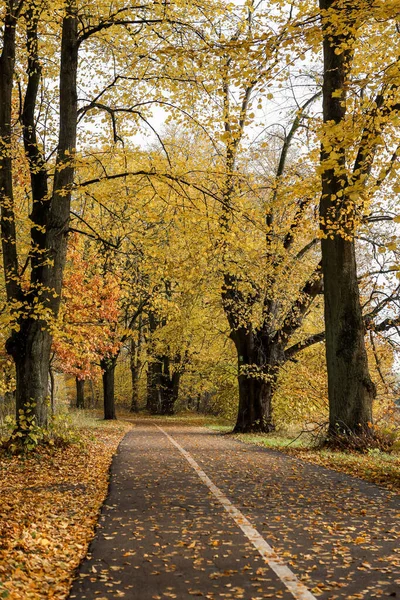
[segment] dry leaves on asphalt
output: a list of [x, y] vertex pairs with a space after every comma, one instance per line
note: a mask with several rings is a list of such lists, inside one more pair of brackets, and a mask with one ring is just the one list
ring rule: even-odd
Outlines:
[[279, 434], [273, 435], [234, 434], [234, 438], [240, 441], [268, 448], [285, 453], [311, 463], [354, 476], [396, 492], [400, 492], [400, 452], [387, 453], [374, 450], [364, 454], [355, 452], [345, 452], [323, 449], [318, 450], [311, 447], [298, 447], [292, 446], [289, 438], [283, 436], [280, 444], [275, 443], [279, 440]]
[[42, 448], [35, 453], [26, 457], [0, 457], [0, 492], [2, 500], [0, 507], [0, 599], [17, 600], [62, 599], [66, 597], [74, 571], [86, 553], [88, 544], [93, 535], [98, 513], [107, 491], [110, 463], [120, 441], [130, 426], [117, 422], [83, 432], [84, 445], [75, 444], [65, 448]]
[[374, 484], [379, 485], [393, 491], [400, 492], [400, 456], [381, 453], [362, 454], [337, 452], [331, 451], [316, 451], [296, 449], [288, 452], [308, 462], [319, 465], [354, 476]]

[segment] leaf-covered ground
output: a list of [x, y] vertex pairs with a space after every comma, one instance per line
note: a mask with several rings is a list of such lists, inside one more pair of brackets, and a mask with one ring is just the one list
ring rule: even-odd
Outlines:
[[[397, 597], [400, 583], [399, 572], [398, 521], [400, 506], [397, 494], [277, 452], [265, 451], [253, 445], [239, 443], [233, 437], [212, 434], [204, 428], [167, 420], [156, 427], [154, 422], [139, 418], [122, 443], [114, 464], [111, 490], [90, 555], [83, 563], [72, 588], [71, 599], [82, 600], [121, 598], [128, 600], [183, 599], [198, 597], [213, 599], [293, 599], [282, 580], [264, 563], [252, 534], [238, 528], [242, 514], [274, 549], [274, 560], [287, 565], [312, 594], [322, 600], [367, 600]], [[239, 513], [237, 522], [222, 503], [220, 494], [226, 496]], [[198, 466], [218, 489], [216, 494], [200, 475]]]
[[15, 600], [64, 599], [67, 594], [75, 570], [86, 553], [88, 544], [93, 535], [99, 511], [108, 489], [109, 469], [112, 456], [130, 425], [119, 422], [103, 423], [99, 421], [96, 426], [80, 430], [82, 444], [73, 444], [66, 448], [43, 448], [25, 458], [0, 455], [0, 597]]
[[[316, 450], [299, 440], [293, 443], [293, 439], [277, 434], [264, 435], [238, 434], [234, 438], [247, 442], [279, 450], [311, 463], [324, 466], [337, 471], [346, 473], [395, 491], [400, 491], [400, 455], [397, 451], [390, 454], [373, 450], [365, 454], [353, 452], [348, 453], [328, 450]], [[221, 430], [228, 431], [227, 427], [217, 427]]]
[[[341, 472], [346, 473], [395, 491], [400, 491], [400, 439], [396, 444], [396, 449], [391, 453], [380, 452], [377, 450], [373, 450], [366, 454], [352, 452], [348, 453], [328, 450], [316, 450], [307, 436], [291, 436], [279, 432], [267, 435], [245, 434], [234, 434], [235, 438], [242, 441], [282, 451], [311, 463], [323, 466]], [[184, 423], [196, 426], [205, 426], [220, 433], [228, 433], [232, 431], [233, 423], [228, 424], [225, 419], [189, 413], [184, 413], [170, 417], [159, 417], [160, 421], [167, 422], [172, 425]], [[140, 415], [140, 421], [145, 421], [146, 417]], [[152, 422], [158, 418], [152, 417]]]
[[303, 450], [302, 449], [291, 451], [300, 458], [307, 461], [358, 477], [372, 483], [394, 490], [400, 491], [400, 456], [396, 454], [379, 453], [363, 454], [326, 451], [321, 451]]
[[[109, 468], [112, 456], [124, 434], [132, 426], [121, 421], [108, 423], [92, 419], [80, 424], [81, 444], [73, 444], [66, 448], [44, 448], [26, 457], [0, 456], [0, 599], [20, 600], [65, 599], [75, 570], [86, 553], [88, 544], [92, 537], [101, 505], [107, 492]], [[394, 490], [400, 490], [400, 455], [375, 452], [363, 455], [325, 451], [319, 452], [302, 446], [301, 440], [295, 441], [275, 434], [271, 436], [246, 435], [234, 436], [244, 441], [282, 450], [304, 460], [354, 475]], [[229, 426], [223, 427], [219, 420], [185, 415], [164, 421], [176, 424], [180, 421], [202, 426], [213, 421], [212, 428], [221, 431], [230, 430]]]

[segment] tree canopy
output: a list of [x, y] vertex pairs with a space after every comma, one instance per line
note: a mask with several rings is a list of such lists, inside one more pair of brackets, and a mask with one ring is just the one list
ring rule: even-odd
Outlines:
[[4, 369], [1, 385], [2, 401], [15, 404], [16, 432], [25, 439], [32, 424], [45, 428], [49, 420], [49, 390], [55, 373], [76, 379], [80, 406], [84, 405], [83, 382], [91, 382], [92, 391], [102, 383], [106, 418], [115, 419], [115, 402], [157, 413], [172, 414], [178, 405], [237, 416], [235, 431], [270, 431], [293, 420], [330, 422], [327, 435], [374, 435], [374, 417], [389, 409], [397, 392], [396, 376], [399, 315], [398, 195], [399, 191], [399, 36], [397, 3], [379, 0], [261, 1], [230, 4], [213, 0], [144, 3], [63, 1], [50, 6], [45, 0], [5, 0], [0, 7], [0, 190], [2, 261], [1, 361]]

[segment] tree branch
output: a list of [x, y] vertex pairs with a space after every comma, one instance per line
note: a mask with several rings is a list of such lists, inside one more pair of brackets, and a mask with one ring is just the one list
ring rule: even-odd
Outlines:
[[316, 296], [322, 292], [323, 288], [323, 284], [321, 263], [320, 263], [304, 285], [298, 297], [292, 305], [284, 319], [283, 326], [275, 333], [274, 340], [277, 342], [285, 343], [301, 325], [305, 315]]
[[290, 360], [298, 353], [303, 350], [315, 344], [320, 342], [325, 341], [325, 331], [312, 335], [304, 340], [293, 345], [284, 351], [284, 356], [285, 354], [285, 359]]

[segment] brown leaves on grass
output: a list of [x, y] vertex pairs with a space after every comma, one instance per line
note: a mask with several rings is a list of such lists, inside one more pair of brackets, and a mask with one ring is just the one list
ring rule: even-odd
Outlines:
[[235, 438], [241, 441], [277, 450], [302, 459], [302, 460], [348, 474], [381, 486], [393, 491], [400, 492], [400, 455], [398, 451], [390, 453], [382, 452], [377, 449], [373, 449], [364, 454], [356, 452], [327, 449], [317, 449], [306, 445], [298, 447], [292, 446], [289, 438], [278, 434], [264, 435], [235, 434]]
[[317, 451], [297, 449], [288, 452], [308, 462], [330, 468], [337, 471], [346, 473], [394, 491], [400, 491], [400, 454], [389, 454], [373, 451], [369, 454], [349, 453], [330, 451]]
[[128, 426], [116, 423], [83, 432], [84, 446], [72, 445], [66, 448], [41, 448], [34, 454], [24, 457], [12, 457], [1, 455], [0, 460], [0, 493], [2, 500], [0, 507], [0, 597], [14, 600], [65, 599], [75, 569], [86, 552], [88, 543], [92, 537], [99, 510], [107, 492], [109, 466], [113, 455]]

